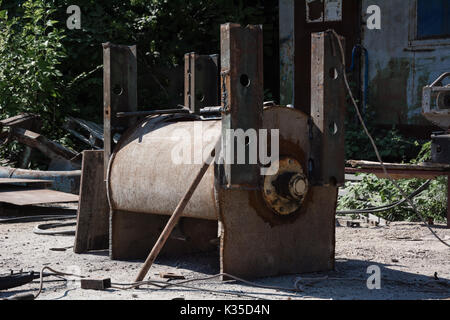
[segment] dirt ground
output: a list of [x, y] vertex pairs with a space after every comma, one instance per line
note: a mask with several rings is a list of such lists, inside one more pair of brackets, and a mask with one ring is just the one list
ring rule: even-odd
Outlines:
[[[360, 228], [346, 228], [346, 221], [340, 220], [341, 226], [337, 226], [336, 271], [317, 274], [302, 275], [303, 280], [298, 283], [303, 291], [295, 292], [258, 288], [232, 281], [224, 283], [217, 279], [188, 283], [195, 288], [179, 288], [173, 287], [163, 290], [149, 286], [127, 291], [112, 289], [105, 291], [92, 291], [82, 290], [76, 281], [66, 282], [62, 281], [44, 283], [44, 290], [39, 299], [48, 300], [114, 300], [118, 299], [135, 300], [165, 300], [176, 299], [197, 300], [260, 299], [292, 300], [297, 299], [333, 299], [342, 300], [365, 299], [450, 299], [450, 250], [435, 239], [426, 227], [413, 223], [396, 223], [386, 227], [375, 227], [363, 224]], [[114, 283], [129, 283], [135, 278], [142, 264], [142, 261], [126, 262], [110, 261], [107, 251], [96, 252], [84, 255], [75, 255], [72, 248], [74, 237], [37, 236], [32, 232], [37, 223], [0, 225], [0, 274], [5, 274], [11, 271], [39, 271], [44, 266], [49, 266], [62, 272], [82, 274], [92, 278], [111, 278]], [[187, 279], [195, 279], [207, 277], [219, 273], [218, 254], [183, 257], [173, 260], [159, 259], [149, 272], [152, 280], [167, 281], [160, 278], [160, 272], [170, 272], [183, 275]], [[293, 288], [299, 275], [254, 280], [257, 284], [280, 287]], [[370, 276], [366, 270], [373, 265], [379, 266], [381, 270], [381, 290], [368, 290], [367, 280]], [[36, 281], [23, 287], [0, 292], [0, 298], [8, 298], [18, 294], [31, 292], [36, 293], [40, 283]], [[442, 226], [434, 226], [435, 231], [443, 238], [450, 242], [450, 231]], [[70, 248], [65, 251], [52, 251], [56, 248]], [[208, 292], [203, 290], [222, 291], [220, 292]]]

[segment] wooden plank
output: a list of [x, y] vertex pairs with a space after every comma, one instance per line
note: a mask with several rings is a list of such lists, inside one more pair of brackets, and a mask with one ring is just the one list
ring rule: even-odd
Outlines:
[[107, 200], [106, 185], [104, 178], [104, 151], [83, 151], [83, 158], [81, 184], [77, 226], [74, 252], [79, 254], [94, 250], [104, 250], [109, 248], [109, 205]]
[[20, 206], [29, 205], [33, 205], [53, 203], [78, 202], [78, 196], [76, 195], [45, 189], [32, 189], [20, 187], [12, 187], [5, 189], [0, 190], [0, 203], [7, 203], [16, 205]]

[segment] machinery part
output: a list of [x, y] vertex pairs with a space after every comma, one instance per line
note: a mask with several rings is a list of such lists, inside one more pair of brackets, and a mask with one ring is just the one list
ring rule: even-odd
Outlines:
[[[116, 211], [122, 211], [149, 214], [171, 215], [188, 187], [188, 183], [193, 180], [204, 160], [204, 152], [220, 138], [220, 121], [203, 122], [199, 121], [187, 121], [175, 122], [184, 118], [171, 116], [163, 116], [158, 118], [144, 119], [135, 127], [129, 130], [128, 134], [121, 139], [109, 166], [107, 182], [111, 210]], [[214, 168], [210, 167], [183, 213], [183, 217], [198, 218], [217, 221], [218, 217], [214, 193]]]
[[[218, 193], [220, 208], [220, 220], [222, 225], [221, 238], [221, 272], [251, 278], [286, 274], [315, 272], [331, 270], [334, 266], [335, 232], [335, 214], [337, 202], [338, 188], [331, 186], [309, 186], [303, 203], [297, 211], [288, 215], [280, 215], [267, 205], [262, 190], [246, 190], [219, 188]], [[282, 158], [294, 159], [306, 169], [308, 161], [309, 146], [308, 125], [309, 117], [301, 111], [284, 107], [272, 107], [264, 110], [263, 119], [263, 129], [280, 129], [280, 154]]]
[[194, 114], [200, 114], [202, 108], [218, 105], [219, 100], [219, 79], [218, 75], [219, 67], [219, 55], [199, 55], [195, 53], [189, 53], [185, 55], [185, 85], [184, 102], [186, 107]]
[[[222, 98], [222, 123], [223, 153], [233, 155], [237, 159], [237, 145], [232, 134], [239, 130], [247, 133], [251, 130], [258, 130], [262, 128], [262, 118], [264, 98], [263, 75], [263, 39], [261, 26], [249, 26], [245, 28], [235, 24], [223, 24], [221, 28], [221, 76]], [[222, 183], [227, 184], [228, 188], [259, 188], [260, 165], [248, 161], [244, 164], [240, 164], [236, 161], [227, 161], [223, 167], [224, 173]], [[250, 159], [250, 155], [252, 144], [248, 143], [245, 147], [245, 159]]]
[[[170, 115], [148, 118], [133, 126], [122, 136], [111, 157], [107, 171], [108, 198], [111, 210], [111, 258], [116, 259], [136, 259], [148, 255], [150, 245], [156, 242], [174, 209], [203, 165], [204, 155], [222, 135], [223, 149], [231, 147], [224, 138], [230, 130], [251, 130], [278, 131], [280, 159], [287, 159], [286, 172], [273, 179], [275, 191], [280, 195], [301, 205], [293, 206], [289, 214], [283, 215], [267, 205], [264, 195], [264, 179], [261, 163], [236, 164], [223, 157], [224, 149], [217, 164], [206, 169], [205, 175], [184, 211], [180, 219], [187, 242], [169, 239], [164, 248], [170, 255], [210, 249], [210, 240], [217, 237], [219, 220], [221, 273], [253, 278], [283, 274], [315, 272], [330, 270], [334, 267], [335, 237], [335, 216], [338, 192], [337, 184], [345, 168], [332, 161], [340, 158], [344, 148], [342, 138], [332, 138], [328, 120], [332, 120], [341, 132], [338, 111], [342, 109], [342, 101], [330, 87], [340, 92], [342, 81], [331, 79], [329, 70], [319, 69], [316, 84], [318, 88], [325, 88], [316, 102], [317, 122], [312, 121], [310, 116], [300, 111], [284, 107], [263, 108], [262, 61], [262, 31], [260, 26], [241, 27], [232, 23], [221, 26], [222, 62], [222, 121], [203, 122], [190, 115]], [[331, 41], [323, 41], [313, 53], [313, 61], [333, 61], [336, 53]], [[319, 164], [331, 164], [333, 168], [319, 167], [316, 183], [304, 182], [312, 154]], [[317, 126], [317, 131], [311, 130], [311, 123]], [[336, 177], [335, 183], [330, 183], [330, 176]], [[312, 149], [317, 144], [324, 144], [324, 147]], [[246, 155], [250, 156], [250, 147], [246, 147]], [[325, 150], [328, 145], [335, 153]], [[322, 157], [331, 157], [326, 162]], [[311, 139], [311, 133], [318, 133]]]
[[[450, 85], [443, 85], [443, 81], [450, 77], [450, 72], [447, 72], [438, 77], [432, 84], [427, 86], [423, 88], [422, 111], [425, 118], [426, 118], [431, 122], [441, 128], [447, 131], [450, 127]], [[436, 101], [434, 106], [433, 101]]]
[[219, 144], [211, 151], [210, 156], [206, 159], [197, 175], [184, 196], [180, 201], [177, 207], [173, 213], [166, 226], [145, 262], [144, 265], [138, 275], [135, 282], [143, 281], [149, 270], [158, 256], [181, 217], [182, 214], [188, 203], [191, 199], [193, 194], [197, 188], [207, 171], [213, 161], [215, 157], [215, 153], [218, 148]]
[[304, 200], [308, 190], [309, 183], [303, 169], [297, 160], [290, 158], [284, 158], [271, 165], [279, 168], [278, 173], [264, 178], [264, 186], [263, 190], [265, 203], [278, 214], [283, 215], [289, 215], [299, 210]]
[[324, 32], [322, 33], [312, 34], [312, 53], [313, 57], [311, 71], [311, 118], [310, 127], [311, 153], [308, 166], [311, 184], [316, 185], [342, 186], [345, 182], [345, 147], [345, 125], [346, 101], [343, 73], [345, 72], [341, 67], [340, 57], [334, 45], [333, 36], [332, 32]]
[[[448, 92], [440, 92], [437, 97], [436, 104], [439, 109], [442, 110], [450, 109], [450, 91]], [[450, 89], [450, 86], [447, 86], [445, 87]]]
[[432, 135], [432, 149], [431, 147], [432, 161], [433, 163], [446, 164], [450, 163], [450, 135], [448, 134], [443, 133], [439, 134], [437, 133]]
[[109, 160], [115, 147], [114, 136], [117, 134], [121, 134], [129, 127], [136, 123], [136, 118], [117, 118], [117, 113], [122, 112], [138, 112], [137, 99], [137, 50], [136, 46], [120, 46], [109, 43], [103, 44], [104, 70], [104, 128], [105, 178]]

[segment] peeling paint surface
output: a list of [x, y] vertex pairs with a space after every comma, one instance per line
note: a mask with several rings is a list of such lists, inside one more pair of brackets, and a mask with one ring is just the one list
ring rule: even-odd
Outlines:
[[450, 70], [450, 45], [444, 43], [440, 40], [428, 40], [422, 44], [416, 40], [414, 31], [416, 15], [415, 6], [415, 0], [363, 0], [362, 7], [362, 15], [364, 22], [368, 16], [366, 12], [368, 5], [378, 5], [381, 9], [382, 18], [381, 23], [381, 30], [369, 30], [363, 26], [362, 39], [362, 44], [369, 52], [370, 75], [369, 82], [369, 106], [375, 111], [378, 122], [384, 124], [419, 125], [427, 125], [431, 124], [421, 115], [422, 95], [422, 88], [429, 84], [441, 74]]
[[[433, 81], [442, 73], [450, 71], [450, 39], [431, 39], [424, 41], [418, 40], [415, 34], [416, 22], [416, 0], [362, 0], [361, 12], [362, 20], [366, 21], [368, 17], [367, 8], [371, 5], [378, 5], [381, 10], [381, 30], [368, 30], [364, 23], [361, 27], [362, 45], [368, 50], [369, 58], [369, 108], [375, 111], [378, 124], [420, 125], [431, 125], [422, 115], [422, 88]], [[291, 104], [294, 100], [295, 51], [294, 42], [294, 0], [280, 0], [280, 48], [281, 104]], [[306, 0], [306, 16], [307, 22], [321, 22], [325, 20], [342, 19], [342, 0]]]
[[325, 0], [325, 21], [329, 22], [332, 21], [342, 21], [342, 0]]

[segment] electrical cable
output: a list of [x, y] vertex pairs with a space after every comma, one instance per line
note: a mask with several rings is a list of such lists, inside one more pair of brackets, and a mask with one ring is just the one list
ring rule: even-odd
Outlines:
[[57, 236], [73, 236], [77, 233], [76, 232], [75, 230], [63, 231], [48, 231], [46, 230], [65, 227], [70, 227], [75, 226], [77, 225], [76, 221], [71, 223], [55, 223], [43, 224], [36, 226], [34, 230], [33, 229], [33, 233], [38, 235]]
[[[338, 211], [337, 213], [338, 215], [359, 214], [366, 214], [384, 212], [395, 208], [403, 204], [408, 201], [406, 198], [392, 204], [383, 206], [365, 209], [354, 210], [342, 211]], [[415, 191], [408, 197], [408, 199], [412, 199], [419, 195], [423, 192], [428, 188], [432, 181], [433, 180], [428, 180], [428, 181]]]
[[284, 291], [289, 291], [298, 292], [299, 290], [295, 288], [291, 288], [274, 286], [267, 286], [248, 281], [238, 277], [225, 273], [214, 275], [209, 277], [193, 279], [180, 282], [167, 284], [166, 282], [162, 282], [153, 280], [144, 281], [135, 283], [127, 284], [119, 284], [115, 283], [114, 285], [125, 286], [129, 286], [122, 289], [131, 289], [139, 287], [148, 283], [154, 283], [163, 284], [164, 288], [168, 288], [172, 286], [177, 286], [182, 285], [193, 282], [204, 281], [215, 279], [220, 277], [224, 277], [232, 279], [236, 281], [241, 282], [250, 286], [255, 287], [266, 289]]
[[[151, 285], [155, 286], [159, 288], [159, 290], [166, 290], [170, 287], [178, 287], [188, 289], [217, 294], [237, 296], [240, 297], [244, 297], [263, 300], [261, 298], [249, 295], [242, 293], [238, 293], [230, 291], [216, 290], [209, 289], [191, 286], [176, 283], [172, 284], [169, 286], [164, 286], [160, 284], [165, 284], [165, 282], [159, 281], [146, 281], [144, 284], [144, 282], [140, 284], [140, 286], [145, 285]], [[133, 289], [138, 287], [133, 286], [132, 288], [122, 288], [116, 284], [115, 286], [112, 286], [113, 289], [127, 291]]]
[[[166, 290], [173, 287], [177, 287], [217, 294], [251, 298], [251, 299], [268, 300], [239, 292], [219, 290], [215, 290], [192, 286], [187, 285], [188, 283], [211, 280], [212, 279], [222, 277], [227, 277], [236, 281], [241, 282], [250, 286], [260, 288], [281, 291], [289, 291], [295, 293], [303, 292], [304, 291], [300, 284], [303, 282], [317, 282], [330, 280], [341, 281], [366, 281], [366, 279], [361, 278], [339, 278], [325, 277], [311, 278], [297, 277], [293, 288], [273, 286], [266, 286], [244, 280], [226, 273], [222, 273], [213, 276], [188, 280], [176, 283], [168, 283], [163, 281], [151, 280], [135, 283], [112, 283], [112, 289], [128, 291], [145, 285], [151, 285], [156, 287], [160, 290]], [[68, 281], [64, 276], [69, 276], [81, 279], [87, 278], [84, 276], [60, 272], [49, 267], [42, 267], [39, 277], [39, 292], [35, 295], [19, 295], [11, 298], [8, 300], [35, 300], [43, 293], [44, 278], [53, 276], [63, 280]], [[397, 280], [387, 280], [394, 282], [404, 282]], [[45, 269], [53, 273], [44, 273]], [[449, 285], [450, 282], [445, 281], [444, 285]], [[53, 281], [44, 281], [47, 282], [55, 282]]]
[[83, 276], [72, 274], [65, 273], [58, 271], [46, 266], [41, 269], [40, 276], [40, 284], [38, 293], [34, 296], [34, 299], [36, 299], [39, 297], [43, 290], [44, 278], [44, 271], [47, 270], [54, 273], [55, 275], [60, 276], [71, 276], [76, 277], [81, 279], [86, 278]]
[[450, 244], [445, 241], [428, 225], [422, 215], [418, 210], [415, 204], [406, 194], [396, 181], [392, 177], [389, 173], [383, 161], [378, 148], [374, 140], [367, 127], [359, 109], [348, 81], [346, 73], [346, 64], [345, 51], [340, 37], [334, 29], [327, 30], [332, 33], [337, 41], [340, 49], [342, 60], [342, 71], [345, 84], [349, 95], [351, 99], [355, 109], [360, 122], [365, 132], [369, 139], [376, 154], [378, 161], [382, 168], [384, 173], [394, 185], [401, 194], [403, 198], [407, 199], [408, 202], [415, 212], [420, 218], [424, 224], [430, 231], [441, 243], [450, 248]]
[[[266, 300], [264, 299], [242, 293], [232, 292], [230, 291], [214, 290], [186, 285], [193, 282], [205, 281], [221, 277], [226, 277], [253, 287], [280, 291], [301, 292], [302, 290], [296, 287], [290, 288], [286, 287], [270, 286], [261, 285], [253, 282], [247, 281], [238, 277], [226, 273], [222, 273], [213, 276], [202, 278], [193, 279], [175, 283], [168, 283], [163, 281], [151, 280], [134, 283], [112, 283], [112, 288], [118, 290], [123, 290], [125, 291], [135, 289], [145, 285], [152, 285], [161, 290], [166, 290], [173, 287], [177, 287], [217, 294], [231, 295], [235, 296], [252, 298], [253, 299], [257, 299]], [[41, 269], [40, 276], [39, 290], [33, 299], [37, 299], [43, 291], [44, 277], [53, 276], [50, 273], [44, 274], [45, 270], [52, 272], [54, 276], [61, 278], [63, 276], [70, 276], [82, 279], [87, 278], [84, 276], [65, 273], [55, 270], [50, 267], [45, 267]]]

